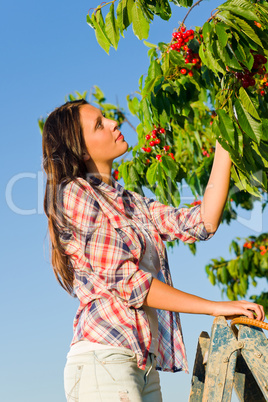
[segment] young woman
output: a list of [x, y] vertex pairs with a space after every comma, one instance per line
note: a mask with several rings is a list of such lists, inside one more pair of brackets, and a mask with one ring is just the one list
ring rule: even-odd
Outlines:
[[93, 402], [131, 401], [136, 402], [158, 402], [162, 400], [157, 370], [174, 371], [187, 370], [187, 364], [178, 312], [230, 317], [241, 315], [264, 320], [264, 312], [262, 306], [245, 301], [217, 302], [203, 299], [176, 289], [172, 285], [166, 251], [163, 241], [178, 238], [185, 242], [209, 239], [217, 230], [228, 193], [231, 162], [227, 152], [217, 143], [212, 172], [201, 204], [192, 208], [173, 208], [126, 190], [117, 182], [112, 179], [111, 172], [113, 160], [126, 152], [128, 146], [115, 121], [105, 118], [100, 110], [82, 100], [67, 103], [53, 111], [46, 120], [43, 135], [43, 162], [47, 177], [47, 182], [44, 206], [47, 215], [52, 249], [52, 263], [56, 277], [65, 290], [79, 298], [80, 304], [74, 322], [74, 335], [68, 355], [64, 375], [66, 397], [68, 401]]

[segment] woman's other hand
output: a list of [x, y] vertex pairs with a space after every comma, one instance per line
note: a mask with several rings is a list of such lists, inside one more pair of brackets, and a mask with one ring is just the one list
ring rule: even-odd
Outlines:
[[260, 321], [265, 321], [265, 314], [263, 306], [244, 300], [239, 301], [214, 302], [214, 308], [211, 315], [216, 317], [217, 316], [225, 316], [226, 319], [232, 319], [236, 317], [241, 315], [246, 316], [251, 319], [256, 319]]

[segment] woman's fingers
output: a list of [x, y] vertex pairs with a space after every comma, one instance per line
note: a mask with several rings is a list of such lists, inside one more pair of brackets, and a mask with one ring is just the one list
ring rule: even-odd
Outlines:
[[229, 302], [216, 302], [217, 308], [215, 312], [214, 316], [223, 315], [230, 319], [230, 317], [244, 315], [251, 319], [256, 319], [260, 321], [264, 321], [265, 319], [265, 314], [263, 306], [250, 302], [243, 300], [239, 301]]
[[[250, 318], [253, 318], [260, 321], [264, 321], [265, 317], [264, 309], [262, 308], [264, 307], [259, 304], [251, 303], [249, 303], [244, 300], [243, 301], [245, 304], [244, 309], [245, 307], [245, 315]], [[253, 313], [257, 314], [255, 315], [255, 317]]]

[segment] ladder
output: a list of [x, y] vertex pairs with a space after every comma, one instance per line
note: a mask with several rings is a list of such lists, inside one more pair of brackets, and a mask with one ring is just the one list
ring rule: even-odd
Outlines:
[[[259, 402], [268, 401], [268, 341], [264, 333], [261, 328], [268, 329], [268, 325], [260, 321], [249, 319], [245, 317], [240, 317], [233, 320], [230, 327], [224, 317], [220, 316], [215, 318], [212, 326], [211, 339], [206, 331], [201, 333], [198, 342], [192, 380], [189, 402], [227, 402], [231, 401], [233, 386], [239, 400], [245, 402]], [[240, 324], [237, 330], [235, 324]]]

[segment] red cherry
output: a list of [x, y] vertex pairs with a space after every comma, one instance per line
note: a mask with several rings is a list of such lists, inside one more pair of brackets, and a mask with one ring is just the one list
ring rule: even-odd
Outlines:
[[152, 146], [155, 146], [156, 142], [154, 141], [150, 141], [149, 145], [150, 143], [150, 146], [154, 147]]
[[176, 44], [173, 44], [170, 46], [171, 50], [176, 50]]
[[186, 28], [185, 27], [181, 27], [180, 31], [181, 29], [181, 32], [185, 32], [186, 30]]
[[250, 84], [248, 80], [244, 79], [242, 79], [242, 84], [243, 88], [248, 88]]
[[187, 64], [191, 61], [190, 60], [186, 58], [185, 60], [185, 64]]
[[152, 130], [152, 135], [156, 135], [157, 134], [157, 130]]
[[177, 32], [173, 32], [172, 35], [173, 38], [177, 38]]
[[170, 148], [170, 146], [167, 145], [163, 147], [163, 149], [166, 153]]
[[267, 83], [266, 81], [265, 86], [268, 87], [268, 82]]
[[189, 71], [188, 75], [189, 77], [193, 77], [193, 72], [191, 71]]
[[164, 128], [160, 128], [159, 132], [162, 134], [165, 134], [165, 129]]
[[156, 155], [156, 159], [160, 161], [161, 161], [162, 157], [161, 155]]
[[145, 147], [140, 148], [145, 152], [146, 152], [147, 148]]
[[157, 144], [158, 144], [162, 141], [158, 138], [154, 141], [156, 145]]
[[198, 61], [195, 57], [193, 60], [192, 58], [192, 63], [196, 64]]
[[263, 90], [261, 90], [260, 93], [261, 96], [264, 96], [265, 95], [265, 91]]
[[150, 136], [154, 139], [158, 137], [157, 136], [156, 134], [152, 134], [152, 136]]
[[[194, 31], [191, 29], [188, 31], [190, 36], [193, 36], [194, 35]], [[201, 36], [202, 36], [202, 35], [201, 34]]]
[[145, 139], [148, 140], [152, 137], [148, 134], [148, 135], [145, 136]]
[[146, 152], [150, 153], [151, 152], [151, 148], [149, 147], [147, 147], [146, 150]]
[[194, 39], [194, 35], [190, 36], [189, 37], [189, 38], [187, 39], [192, 40]]
[[244, 73], [235, 73], [235, 77], [240, 80], [242, 79], [244, 75], [242, 74]]
[[186, 44], [183, 48], [183, 50], [187, 51], [188, 50], [188, 46]]
[[117, 170], [116, 169], [113, 173], [113, 176], [116, 181], [118, 180], [119, 175], [119, 171]]
[[181, 74], [185, 75], [187, 72], [187, 70], [183, 68], [180, 70]]

